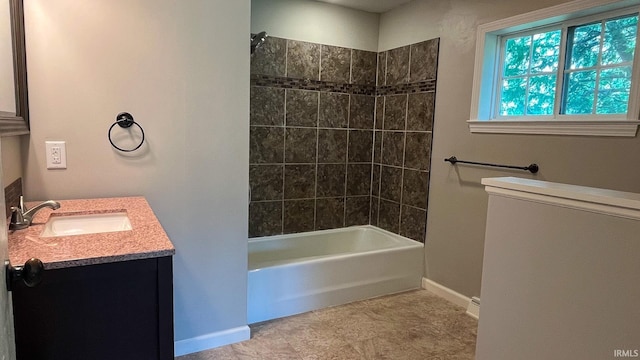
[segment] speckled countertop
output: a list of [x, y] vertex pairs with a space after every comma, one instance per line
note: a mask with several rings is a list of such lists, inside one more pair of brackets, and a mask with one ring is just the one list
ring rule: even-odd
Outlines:
[[[53, 269], [123, 261], [168, 256], [173, 255], [176, 251], [146, 200], [142, 197], [124, 197], [122, 198], [113, 198], [70, 200], [59, 201], [61, 205], [58, 210], [42, 209], [35, 215], [31, 227], [21, 230], [9, 231], [9, 255], [11, 263], [15, 266], [21, 265], [34, 256], [44, 263], [45, 269]], [[58, 216], [103, 213], [113, 212], [126, 212], [130, 221], [132, 230], [115, 232], [53, 237], [40, 237], [46, 223], [51, 216]], [[40, 202], [33, 202], [26, 205], [31, 208]]]

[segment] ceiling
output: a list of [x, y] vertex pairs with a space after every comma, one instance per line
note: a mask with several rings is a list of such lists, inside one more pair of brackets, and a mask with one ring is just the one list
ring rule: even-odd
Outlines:
[[378, 13], [382, 13], [394, 8], [400, 5], [410, 2], [412, 0], [315, 0], [318, 1], [339, 5], [350, 8], [371, 12]]

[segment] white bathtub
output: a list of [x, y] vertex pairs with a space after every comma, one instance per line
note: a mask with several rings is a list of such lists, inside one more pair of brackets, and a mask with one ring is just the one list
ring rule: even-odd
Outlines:
[[248, 323], [254, 323], [327, 307], [408, 290], [420, 287], [423, 273], [423, 244], [372, 226], [359, 226], [347, 228], [249, 239], [248, 308]]

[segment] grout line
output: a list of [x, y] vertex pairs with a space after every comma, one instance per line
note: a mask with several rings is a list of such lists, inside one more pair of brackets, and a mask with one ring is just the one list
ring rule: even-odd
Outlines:
[[[284, 89], [284, 102], [283, 121], [282, 126], [286, 128], [287, 126], [288, 121], [287, 116], [287, 100], [288, 96], [287, 96], [292, 89]], [[280, 126], [274, 125], [267, 125], [266, 126], [274, 127], [278, 127]]]
[[350, 49], [350, 59], [349, 76], [349, 84], [353, 84], [353, 57], [354, 49]]
[[404, 127], [405, 128], [404, 135], [403, 155], [402, 162], [402, 167], [400, 183], [400, 208], [398, 222], [399, 227], [398, 228], [398, 233], [401, 234], [401, 224], [403, 209], [403, 199], [405, 163], [406, 159], [407, 143], [407, 135], [406, 131], [408, 119], [408, 93], [405, 96], [405, 114], [404, 118], [405, 122]]
[[[282, 183], [282, 193], [281, 216], [281, 234], [285, 233], [284, 232], [285, 214], [285, 205], [284, 201], [285, 195], [285, 188], [286, 168], [287, 167], [283, 165], [286, 163], [286, 126], [283, 126], [283, 157], [282, 159], [283, 163], [282, 174], [283, 172]], [[283, 124], [287, 125], [286, 124], [287, 104], [287, 90], [285, 89], [284, 99]], [[288, 43], [288, 39], [287, 42], [285, 56], [285, 74], [287, 70], [287, 61]]]
[[[342, 226], [345, 227], [347, 226], [347, 199], [348, 177], [349, 153], [350, 124], [351, 104], [351, 95], [349, 95], [349, 105], [347, 127], [347, 149], [345, 163], [346, 164], [345, 171], [345, 190], [343, 204], [343, 222]], [[349, 84], [353, 84], [353, 57], [354, 49], [350, 49], [349, 79]], [[374, 110], [375, 113], [375, 107]]]
[[[371, 213], [373, 205], [373, 189], [374, 183], [373, 181], [375, 173], [375, 156], [377, 152], [376, 143], [377, 135], [376, 126], [379, 120], [377, 111], [378, 107], [378, 102], [381, 98], [374, 95], [374, 112], [373, 135], [371, 159], [371, 173], [370, 180], [369, 195], [371, 196], [369, 206], [369, 224], [373, 223], [372, 222]], [[378, 176], [378, 180], [380, 183], [380, 176]], [[382, 141], [380, 141], [380, 142], [382, 146]], [[380, 136], [382, 135], [380, 132]], [[376, 59], [377, 61], [377, 54]]]
[[[346, 197], [340, 196], [323, 196], [315, 198], [312, 197], [308, 198], [285, 198], [281, 199], [263, 200], [255, 200], [251, 202], [255, 203], [278, 202], [283, 201], [307, 201], [317, 199], [333, 199], [356, 198], [363, 198], [371, 196], [369, 195], [351, 195]], [[398, 202], [391, 200], [383, 199], [391, 202], [398, 203]], [[422, 209], [418, 207], [410, 206], [418, 209]], [[410, 205], [405, 205], [408, 206]]]
[[285, 44], [285, 77], [288, 77], [288, 54], [289, 44], [290, 40], [286, 39]]
[[316, 127], [317, 129], [321, 128], [319, 126], [320, 106], [320, 92], [317, 92], [317, 106], [316, 123]]
[[[376, 216], [376, 226], [379, 226], [380, 216], [380, 207], [381, 199], [380, 192], [377, 197], [377, 211], [378, 209]], [[382, 168], [380, 165], [380, 177], [382, 180]], [[380, 189], [382, 181], [380, 179], [380, 184], [379, 189]]]
[[386, 51], [384, 56], [385, 60], [384, 58], [385, 63], [384, 68], [384, 83], [383, 85], [387, 86], [387, 81], [388, 63], [388, 57], [389, 51]]
[[[376, 226], [379, 226], [380, 210], [381, 195], [382, 181], [382, 165], [380, 165], [380, 171], [378, 189], [377, 193], [378, 193], [377, 199], [378, 199], [377, 209], [378, 209], [376, 221]], [[382, 119], [381, 130], [384, 130], [384, 126], [386, 115], [386, 96], [383, 96], [382, 115]], [[384, 133], [381, 133], [380, 160], [379, 158], [381, 164], [383, 160], [384, 150]], [[386, 53], [385, 55], [385, 79], [386, 77]]]
[[412, 47], [411, 45], [407, 45], [409, 46], [409, 57], [407, 67], [407, 76], [406, 80], [407, 84], [410, 84], [411, 79], [410, 74], [411, 76], [411, 67], [412, 51]]
[[[401, 203], [398, 202], [394, 200], [389, 199], [382, 197], [379, 198], [379, 199], [387, 202], [399, 205], [401, 205]], [[427, 209], [419, 207], [417, 207], [412, 205], [402, 204], [402, 205], [403, 206], [416, 209], [419, 210], [426, 211]], [[259, 202], [261, 201], [257, 201], [255, 202]]]
[[374, 82], [376, 90], [375, 91], [374, 95], [378, 95], [379, 78], [379, 71], [380, 63], [379, 65], [380, 58], [379, 53], [376, 52], [376, 60], [375, 65], [376, 63], [375, 76], [375, 82]]
[[343, 210], [343, 228], [346, 224], [346, 202], [349, 174], [348, 176], [349, 154], [349, 146], [351, 123], [351, 105], [352, 95], [349, 95], [348, 111], [347, 118], [347, 135], [346, 144], [347, 144], [345, 156], [345, 172], [344, 195], [345, 200]]
[[318, 92], [317, 104], [316, 121], [316, 139], [315, 170], [314, 193], [314, 223], [313, 225], [314, 231], [317, 227], [317, 200], [318, 180], [319, 146], [319, 131], [318, 127], [319, 123], [320, 107], [320, 93]]
[[[376, 113], [377, 105], [377, 97], [374, 103], [374, 119], [373, 130], [374, 128], [372, 139], [371, 165], [370, 177], [369, 196], [373, 196], [373, 188], [374, 184], [373, 182], [375, 169], [374, 168], [374, 159], [376, 151], [376, 132], [375, 130], [377, 118], [377, 111]], [[371, 217], [372, 201], [370, 198], [369, 209], [369, 224], [371, 224]]]
[[322, 51], [323, 45], [321, 44], [319, 44], [319, 64], [318, 75], [317, 77], [318, 81], [322, 81], [321, 79], [323, 78], [321, 77], [322, 71]]

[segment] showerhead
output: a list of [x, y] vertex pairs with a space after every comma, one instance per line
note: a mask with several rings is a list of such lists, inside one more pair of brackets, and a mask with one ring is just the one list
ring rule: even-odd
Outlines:
[[252, 36], [251, 39], [251, 54], [254, 54], [255, 50], [262, 46], [268, 36], [266, 32], [264, 31]]

